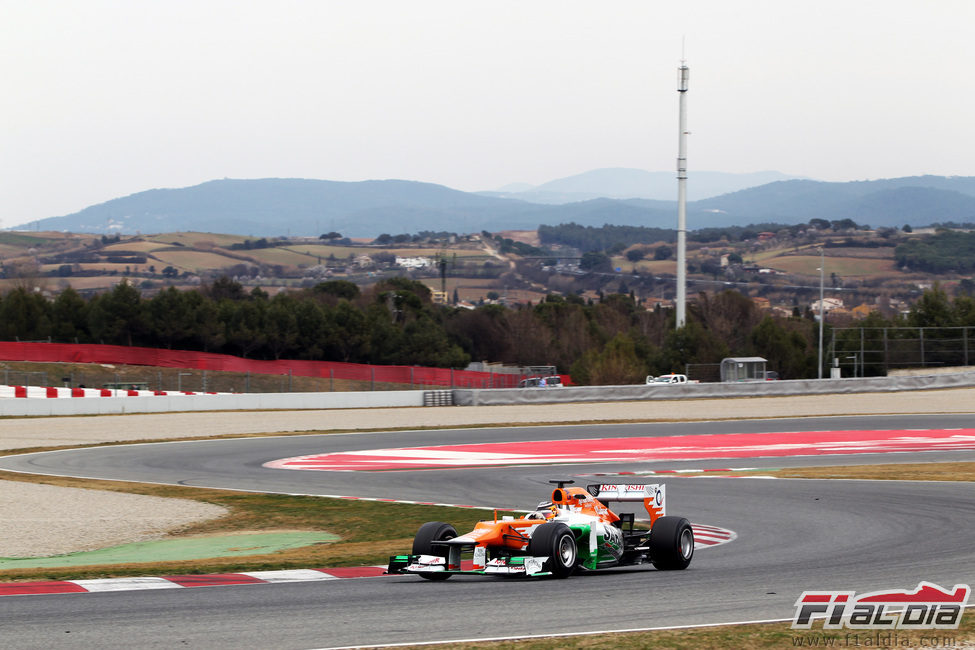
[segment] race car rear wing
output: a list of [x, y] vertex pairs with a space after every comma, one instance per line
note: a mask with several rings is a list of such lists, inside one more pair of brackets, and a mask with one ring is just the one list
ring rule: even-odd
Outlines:
[[589, 484], [586, 489], [591, 495], [604, 504], [611, 502], [643, 502], [650, 518], [651, 524], [659, 517], [665, 515], [665, 484]]

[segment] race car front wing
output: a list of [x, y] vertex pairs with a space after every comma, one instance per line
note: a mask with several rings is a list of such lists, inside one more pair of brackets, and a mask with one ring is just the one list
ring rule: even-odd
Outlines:
[[481, 568], [462, 568], [461, 564], [448, 563], [448, 559], [442, 556], [426, 555], [399, 555], [390, 557], [386, 574], [424, 574], [445, 573], [452, 574], [526, 576], [549, 576], [551, 572], [543, 570], [549, 557], [523, 556], [498, 557], [490, 560]]

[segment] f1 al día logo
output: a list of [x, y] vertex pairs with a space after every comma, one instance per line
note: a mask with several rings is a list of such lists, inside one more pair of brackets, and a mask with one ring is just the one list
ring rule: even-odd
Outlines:
[[804, 591], [795, 603], [796, 611], [792, 625], [792, 629], [811, 629], [815, 620], [823, 620], [822, 629], [957, 629], [971, 592], [970, 586], [966, 584], [957, 584], [950, 590], [922, 580], [913, 591], [899, 590], [871, 592], [859, 595], [852, 591]]

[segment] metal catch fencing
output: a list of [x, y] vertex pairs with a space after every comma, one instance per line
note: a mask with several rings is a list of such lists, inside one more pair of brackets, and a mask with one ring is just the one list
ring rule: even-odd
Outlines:
[[975, 327], [960, 326], [956, 327], [887, 327], [833, 328], [824, 363], [841, 369], [843, 375], [853, 377], [886, 376], [891, 369], [922, 368], [935, 368], [955, 366], [969, 366], [975, 359]]

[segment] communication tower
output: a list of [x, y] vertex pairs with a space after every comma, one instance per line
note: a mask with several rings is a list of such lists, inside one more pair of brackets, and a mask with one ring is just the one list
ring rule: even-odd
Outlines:
[[679, 70], [678, 92], [679, 96], [679, 148], [677, 164], [678, 180], [678, 214], [677, 237], [677, 276], [676, 299], [676, 328], [679, 329], [685, 325], [686, 315], [686, 197], [687, 163], [686, 138], [687, 134], [686, 119], [686, 96], [688, 88], [689, 69], [682, 60]]

